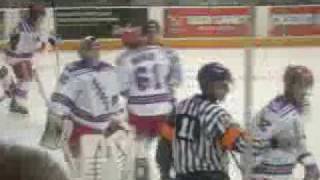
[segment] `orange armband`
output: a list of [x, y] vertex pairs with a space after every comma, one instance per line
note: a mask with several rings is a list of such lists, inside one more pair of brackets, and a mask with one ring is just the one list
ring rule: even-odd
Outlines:
[[241, 137], [243, 134], [243, 133], [240, 128], [232, 127], [230, 128], [228, 128], [223, 135], [220, 142], [223, 148], [223, 149], [228, 150], [233, 150], [236, 142], [237, 138]]

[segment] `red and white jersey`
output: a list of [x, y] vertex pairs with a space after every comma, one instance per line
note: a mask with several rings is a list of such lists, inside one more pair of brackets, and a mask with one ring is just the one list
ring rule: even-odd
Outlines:
[[57, 87], [51, 98], [51, 102], [49, 110], [54, 113], [61, 116], [71, 116], [73, 120], [83, 126], [87, 126], [94, 129], [101, 130], [107, 128], [113, 117], [118, 116], [121, 111], [120, 99], [120, 94], [121, 90], [116, 71], [110, 64], [88, 60], [80, 60], [67, 65], [60, 77]]
[[146, 46], [133, 50], [128, 50], [121, 54], [116, 63], [117, 63], [119, 70], [119, 74], [122, 84], [127, 91], [128, 103], [128, 111], [131, 113], [142, 116], [150, 116], [167, 114], [171, 112], [173, 108], [173, 87], [180, 85], [182, 78], [180, 63], [180, 61], [176, 53], [170, 49], [159, 46]]
[[[304, 114], [301, 108], [291, 103], [283, 96], [278, 96], [265, 107], [261, 110], [250, 125], [248, 129], [253, 137], [259, 142], [259, 146], [253, 146], [251, 169], [252, 174], [257, 177], [272, 177], [277, 180], [277, 177], [291, 177], [293, 170], [297, 163], [308, 164], [315, 163], [314, 158], [308, 150], [306, 146], [306, 139], [304, 129]], [[276, 141], [276, 147], [274, 144]]]
[[14, 46], [15, 46], [13, 50], [12, 45], [13, 42], [9, 42], [9, 46], [11, 47], [6, 50], [7, 60], [9, 64], [14, 64], [21, 61], [26, 60], [31, 60], [35, 52], [40, 48], [41, 48], [42, 43], [43, 43], [47, 42], [48, 38], [46, 34], [40, 28], [36, 28], [30, 23], [29, 19], [23, 19], [13, 30], [10, 36], [17, 38], [17, 41]]

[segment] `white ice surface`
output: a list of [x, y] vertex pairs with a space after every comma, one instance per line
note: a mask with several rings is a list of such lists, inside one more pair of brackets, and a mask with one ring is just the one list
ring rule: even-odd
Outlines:
[[[320, 119], [316, 118], [320, 116], [320, 111], [316, 111], [320, 108], [320, 47], [307, 48], [271, 48], [255, 49], [253, 57], [254, 78], [253, 85], [253, 92], [252, 96], [254, 101], [252, 111], [254, 113], [269, 101], [269, 100], [282, 91], [282, 75], [285, 67], [289, 64], [302, 64], [307, 66], [314, 71], [315, 83], [312, 101], [312, 119], [306, 124], [306, 129], [308, 140], [308, 145], [320, 163], [320, 145], [317, 143], [318, 133], [320, 126]], [[200, 66], [211, 61], [216, 61], [221, 62], [229, 67], [235, 78], [231, 93], [226, 102], [226, 106], [233, 115], [239, 122], [243, 122], [243, 117], [244, 107], [243, 103], [244, 99], [244, 69], [245, 54], [243, 49], [179, 49], [178, 51], [181, 57], [185, 80], [181, 88], [177, 92], [178, 99], [182, 99], [199, 91], [196, 79], [196, 73]], [[41, 135], [44, 129], [46, 109], [44, 102], [39, 94], [36, 83], [33, 83], [30, 95], [30, 99], [29, 103], [31, 112], [30, 116], [26, 117], [13, 114], [7, 112], [8, 103], [3, 101], [0, 105], [0, 139], [12, 143], [17, 143], [37, 147]], [[37, 57], [37, 68], [41, 77], [40, 77], [48, 96], [53, 91], [56, 80], [56, 73], [57, 63], [55, 53], [49, 53]], [[59, 60], [61, 67], [66, 63], [79, 59], [75, 51], [64, 51], [59, 53]], [[113, 51], [105, 51], [102, 55], [103, 60], [113, 63], [115, 58], [119, 54], [119, 50]], [[239, 172], [233, 164], [231, 170], [232, 179], [236, 180], [240, 179]], [[57, 160], [63, 162], [63, 157], [61, 152], [51, 152]], [[302, 172], [300, 167], [296, 172], [296, 177], [301, 179]]]

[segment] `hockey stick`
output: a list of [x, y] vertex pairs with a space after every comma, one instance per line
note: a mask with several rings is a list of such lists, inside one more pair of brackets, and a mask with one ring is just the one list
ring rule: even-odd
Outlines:
[[230, 151], [231, 156], [234, 162], [242, 174], [246, 173], [245, 172], [241, 165], [239, 161], [234, 153], [235, 152], [232, 152]]
[[33, 69], [33, 73], [38, 86], [39, 91], [42, 98], [44, 100], [47, 107], [49, 106], [49, 100], [47, 96], [46, 95], [46, 94], [42, 81], [41, 81], [37, 70], [35, 69]]
[[[58, 78], [60, 74], [60, 59], [59, 48], [57, 44], [54, 46], [55, 50], [55, 54], [56, 66], [57, 64], [55, 71], [56, 69], [56, 77]], [[52, 11], [53, 15], [53, 30], [54, 36], [57, 36], [57, 25], [56, 12], [55, 12], [56, 10], [55, 1], [53, 0], [51, 2]]]

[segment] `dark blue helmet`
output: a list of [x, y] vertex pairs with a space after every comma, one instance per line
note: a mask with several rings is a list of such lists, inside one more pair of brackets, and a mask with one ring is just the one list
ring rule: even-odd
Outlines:
[[206, 64], [203, 66], [201, 68], [198, 72], [198, 81], [202, 92], [206, 92], [207, 87], [209, 82], [220, 81], [224, 81], [224, 80], [232, 82], [232, 76], [230, 71], [220, 63], [214, 62], [215, 63], [210, 63]]
[[148, 20], [144, 26], [143, 24], [142, 30], [142, 34], [144, 35], [152, 33], [150, 34], [156, 34], [160, 33], [160, 26], [158, 22], [154, 20]]

